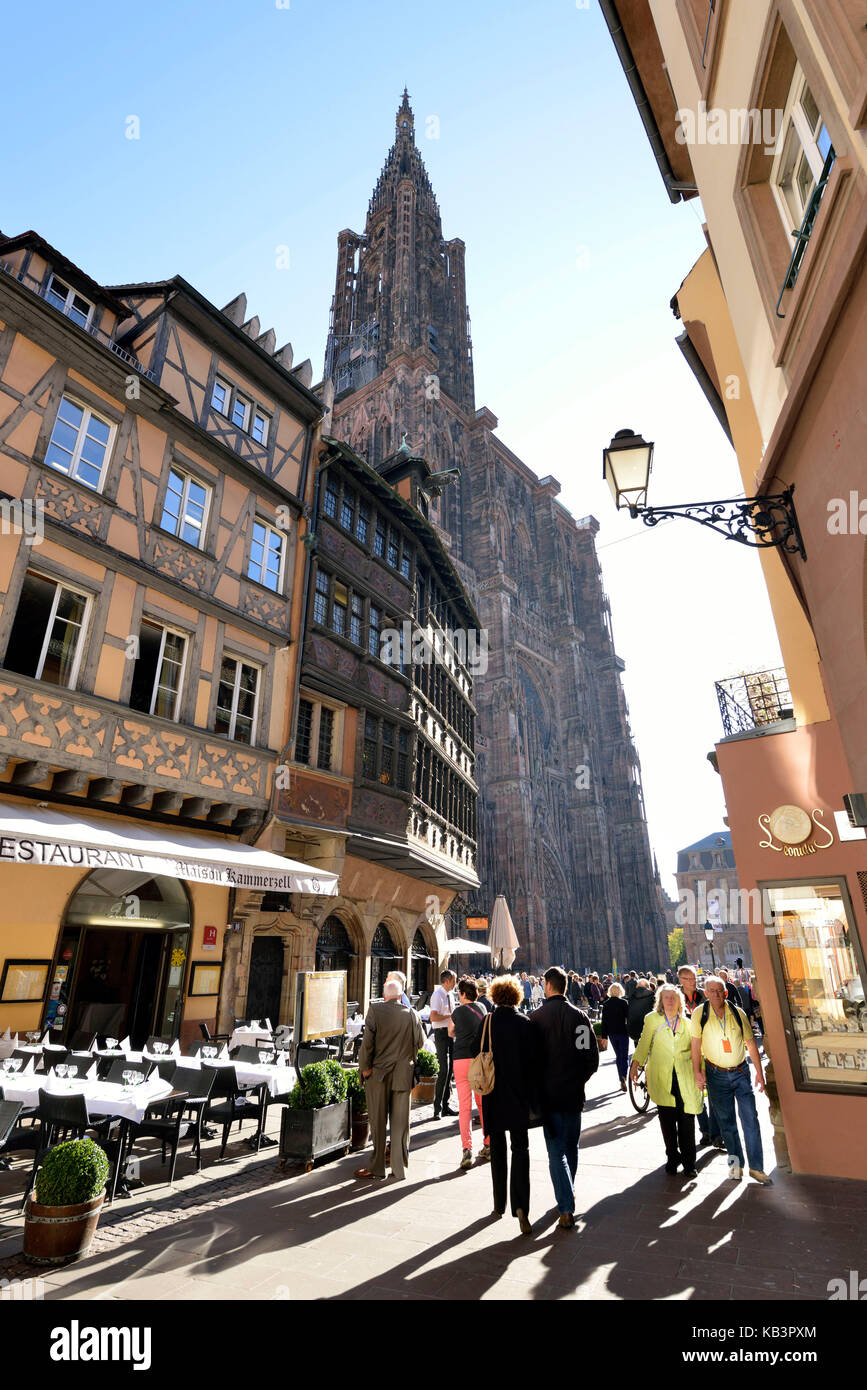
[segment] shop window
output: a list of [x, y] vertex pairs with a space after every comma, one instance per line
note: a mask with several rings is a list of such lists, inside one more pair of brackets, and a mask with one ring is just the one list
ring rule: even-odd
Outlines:
[[215, 732], [231, 739], [251, 745], [255, 738], [258, 707], [259, 669], [237, 658], [226, 656], [222, 662], [216, 709]]
[[187, 644], [184, 635], [146, 619], [142, 623], [138, 638], [138, 653], [135, 663], [129, 703], [132, 708], [172, 720], [178, 718]]
[[45, 457], [46, 464], [97, 491], [101, 489], [106, 464], [114, 433], [114, 426], [82, 404], [65, 395], [62, 398]]
[[867, 1015], [864, 990], [864, 964], [854, 927], [851, 908], [839, 883], [799, 883], [768, 888], [773, 923], [772, 948], [795, 1078], [805, 1087], [824, 1090], [867, 1086]]
[[56, 685], [74, 688], [82, 655], [90, 600], [86, 594], [35, 572], [28, 571], [25, 577], [8, 644], [4, 663], [7, 669]]

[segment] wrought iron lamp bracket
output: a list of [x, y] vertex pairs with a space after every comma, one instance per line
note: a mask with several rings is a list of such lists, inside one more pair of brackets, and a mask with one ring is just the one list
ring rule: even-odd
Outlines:
[[629, 507], [633, 519], [639, 518], [650, 528], [663, 520], [685, 517], [732, 540], [753, 548], [778, 548], [789, 554], [798, 554], [806, 561], [806, 554], [793, 501], [794, 486], [790, 486], [780, 494], [660, 507], [648, 507], [637, 503]]

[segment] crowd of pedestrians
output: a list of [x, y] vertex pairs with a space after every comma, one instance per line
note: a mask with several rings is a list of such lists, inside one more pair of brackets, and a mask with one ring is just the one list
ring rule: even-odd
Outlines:
[[[522, 1233], [529, 1234], [530, 1184], [529, 1130], [543, 1129], [560, 1227], [575, 1226], [575, 1186], [586, 1083], [598, 1068], [600, 1050], [611, 1044], [621, 1091], [644, 1070], [645, 1087], [657, 1108], [667, 1175], [695, 1179], [698, 1148], [712, 1146], [728, 1155], [729, 1177], [740, 1181], [745, 1166], [758, 1184], [771, 1184], [764, 1170], [762, 1144], [753, 1089], [764, 1091], [764, 1075], [754, 1027], [761, 1032], [760, 1008], [753, 977], [737, 962], [737, 970], [706, 977], [700, 989], [695, 969], [687, 965], [662, 973], [629, 971], [620, 977], [551, 967], [541, 976], [460, 977], [446, 969], [431, 997], [429, 1015], [433, 1046], [439, 1061], [433, 1119], [457, 1116], [461, 1148], [460, 1169], [487, 1163], [491, 1168], [494, 1218], [503, 1217], [508, 1206]], [[400, 1177], [405, 1169], [408, 1103], [389, 1079], [403, 1036], [404, 1063], [414, 1059], [420, 1023], [405, 994], [405, 978], [397, 973], [383, 1003], [370, 1006], [360, 1064], [376, 1118], [372, 1169], [358, 1169], [358, 1176], [385, 1178], [385, 1118], [398, 1123]], [[473, 1153], [473, 1106], [482, 1132], [480, 1147]], [[410, 1085], [406, 1065], [400, 1079], [401, 1093]], [[377, 1094], [384, 1074], [389, 1096]], [[451, 1105], [453, 1084], [458, 1108]], [[388, 1055], [379, 1054], [380, 1038]]]

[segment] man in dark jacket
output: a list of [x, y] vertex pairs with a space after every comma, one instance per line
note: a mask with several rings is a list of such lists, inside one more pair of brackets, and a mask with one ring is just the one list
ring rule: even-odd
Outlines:
[[540, 1080], [544, 1132], [549, 1159], [549, 1168], [559, 1211], [559, 1225], [565, 1229], [573, 1228], [575, 1205], [574, 1187], [577, 1168], [581, 1120], [586, 1083], [599, 1066], [598, 1047], [591, 1022], [587, 1014], [570, 1003], [565, 996], [567, 981], [565, 972], [558, 967], [551, 967], [544, 975], [545, 1003], [530, 1015], [530, 1021], [540, 1037], [542, 1052], [542, 1072]]
[[628, 1030], [633, 1042], [636, 1046], [643, 1030], [644, 1019], [654, 1006], [655, 991], [652, 985], [648, 980], [639, 978], [634, 993], [629, 1001], [628, 1022]]

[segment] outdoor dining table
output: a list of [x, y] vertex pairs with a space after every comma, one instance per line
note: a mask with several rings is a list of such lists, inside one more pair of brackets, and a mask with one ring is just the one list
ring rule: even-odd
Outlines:
[[[0, 1081], [7, 1100], [20, 1102], [27, 1106], [37, 1107], [40, 1089], [56, 1096], [83, 1095], [89, 1118], [108, 1117], [120, 1119], [117, 1154], [113, 1170], [109, 1201], [113, 1200], [116, 1194], [120, 1169], [130, 1123], [141, 1123], [149, 1106], [172, 1095], [173, 1087], [156, 1073], [137, 1087], [84, 1078], [71, 1080], [32, 1073], [7, 1073], [0, 1070]], [[121, 1195], [130, 1195], [121, 1179]]]
[[297, 1080], [294, 1068], [287, 1063], [277, 1063], [257, 1064], [237, 1061], [227, 1057], [208, 1058], [199, 1054], [193, 1057], [177, 1056], [169, 1053], [160, 1055], [144, 1052], [130, 1052], [126, 1054], [130, 1061], [148, 1060], [153, 1062], [176, 1061], [178, 1065], [186, 1068], [199, 1069], [204, 1065], [215, 1067], [234, 1067], [238, 1081], [241, 1085], [255, 1087], [266, 1085], [271, 1099], [289, 1093]]

